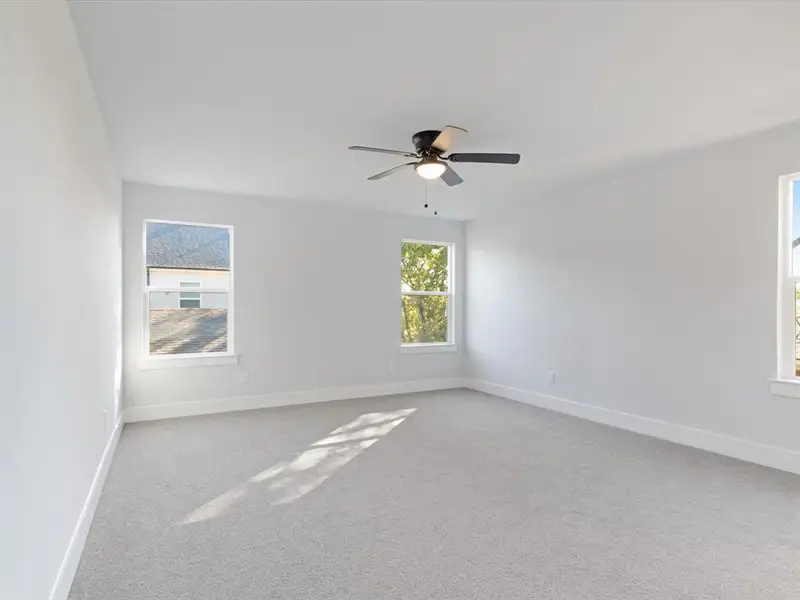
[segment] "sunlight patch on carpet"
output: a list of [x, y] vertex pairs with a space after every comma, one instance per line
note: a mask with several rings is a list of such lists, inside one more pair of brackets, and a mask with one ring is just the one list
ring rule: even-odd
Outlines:
[[331, 475], [402, 423], [416, 408], [379, 413], [366, 413], [329, 433], [326, 437], [311, 444], [309, 448], [290, 461], [282, 461], [251, 477], [245, 482], [227, 491], [187, 514], [178, 524], [185, 525], [209, 520], [224, 514], [246, 495], [251, 486], [265, 484], [269, 492], [269, 502], [271, 506], [284, 505], [298, 500], [324, 483]]

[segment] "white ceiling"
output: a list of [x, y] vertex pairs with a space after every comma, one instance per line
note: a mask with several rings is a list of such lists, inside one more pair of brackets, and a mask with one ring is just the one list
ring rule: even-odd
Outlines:
[[467, 219], [530, 196], [539, 188], [650, 156], [696, 146], [800, 119], [800, 2], [467, 2], [322, 2], [238, 3], [160, 2], [72, 3], [71, 10], [124, 180], [359, 206], [421, 214], [424, 183], [412, 170], [370, 183], [365, 177], [404, 161], [401, 157], [347, 151], [347, 145], [359, 144], [410, 150], [413, 132], [453, 124], [470, 130], [453, 150], [521, 152], [520, 166], [457, 164], [465, 183], [453, 189], [436, 180], [429, 187], [430, 198], [443, 218]]

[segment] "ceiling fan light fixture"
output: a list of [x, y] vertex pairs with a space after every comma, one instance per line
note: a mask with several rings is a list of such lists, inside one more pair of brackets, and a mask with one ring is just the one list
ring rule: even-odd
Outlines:
[[413, 160], [377, 173], [367, 178], [370, 181], [379, 180], [401, 171], [406, 171], [413, 166], [419, 176], [427, 180], [440, 179], [449, 187], [461, 185], [464, 181], [448, 163], [481, 163], [517, 165], [521, 158], [519, 154], [505, 153], [450, 153], [444, 156], [449, 150], [453, 136], [458, 132], [467, 133], [464, 129], [449, 125], [443, 130], [426, 130], [417, 132], [411, 137], [416, 152], [411, 152], [366, 146], [349, 146], [350, 150], [382, 153], [402, 156]]
[[422, 177], [429, 180], [438, 178], [445, 172], [446, 168], [445, 164], [435, 159], [430, 159], [428, 160], [424, 160], [415, 166], [416, 172]]

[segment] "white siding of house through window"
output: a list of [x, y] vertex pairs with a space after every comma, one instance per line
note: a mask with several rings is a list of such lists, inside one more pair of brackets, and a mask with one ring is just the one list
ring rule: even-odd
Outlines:
[[[186, 289], [192, 292], [201, 291], [200, 298], [200, 308], [228, 308], [228, 293], [202, 293], [202, 288], [217, 289], [224, 289], [229, 287], [229, 272], [218, 270], [170, 269], [150, 268], [150, 287], [180, 288], [182, 283], [200, 283], [199, 289]], [[180, 292], [152, 292], [150, 296], [150, 308], [180, 308]]]

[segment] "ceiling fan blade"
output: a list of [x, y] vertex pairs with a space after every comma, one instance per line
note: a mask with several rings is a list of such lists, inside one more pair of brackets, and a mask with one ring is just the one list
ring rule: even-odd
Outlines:
[[444, 173], [439, 177], [449, 186], [454, 186], [463, 183], [463, 179], [451, 168], [447, 164]]
[[376, 174], [368, 178], [368, 180], [376, 180], [381, 179], [398, 171], [406, 167], [411, 166], [417, 164], [416, 162], [410, 162], [392, 168]]
[[403, 151], [370, 147], [362, 146], [351, 146], [347, 149], [353, 150], [373, 152], [390, 154], [402, 156], [410, 158], [419, 158], [417, 154], [412, 153]]
[[439, 134], [432, 144], [433, 148], [442, 152], [446, 152], [449, 148], [452, 142], [454, 135], [459, 132], [468, 133], [465, 129], [459, 127], [447, 125]]
[[455, 162], [486, 163], [501, 164], [518, 164], [521, 158], [519, 154], [501, 153], [458, 153], [450, 154], [446, 159]]

